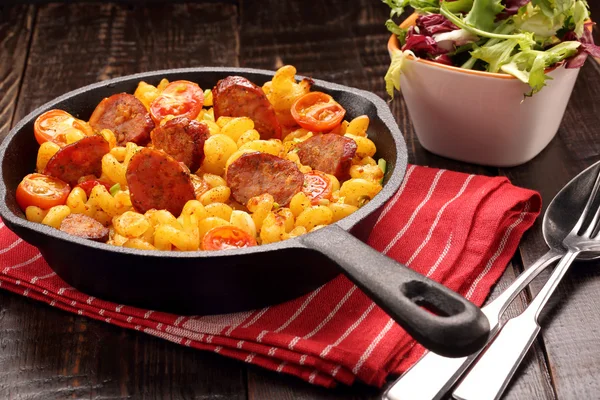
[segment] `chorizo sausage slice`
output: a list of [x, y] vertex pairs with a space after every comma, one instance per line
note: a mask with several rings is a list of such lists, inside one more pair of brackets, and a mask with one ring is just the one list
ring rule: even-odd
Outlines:
[[47, 163], [44, 173], [51, 176], [58, 178], [68, 183], [73, 187], [78, 184], [78, 179], [83, 176], [93, 175], [100, 178], [102, 171], [102, 157], [110, 151], [109, 145], [103, 137], [99, 135], [93, 135], [82, 139], [60, 149]]
[[282, 159], [268, 153], [245, 153], [228, 166], [226, 174], [227, 183], [231, 190], [232, 198], [245, 205], [250, 198], [267, 193], [271, 194], [276, 202], [282, 205], [288, 204], [292, 197], [302, 189], [304, 177], [294, 162]]
[[139, 145], [143, 145], [147, 144], [150, 138], [150, 132], [154, 127], [154, 123], [149, 113], [141, 102], [135, 96], [125, 93], [119, 93], [111, 96], [102, 100], [95, 109], [90, 118], [89, 123], [97, 132], [103, 129], [110, 129], [116, 136], [118, 145], [123, 145], [128, 142], [133, 142]]
[[255, 129], [259, 132], [261, 139], [281, 139], [281, 127], [273, 107], [262, 90], [262, 89], [245, 78], [237, 76], [230, 76], [219, 81], [213, 90], [213, 95], [214, 115], [217, 120], [220, 116], [239, 117], [248, 117], [254, 121]]
[[179, 216], [186, 202], [195, 199], [194, 187], [191, 181], [189, 170], [182, 164], [161, 150], [150, 148], [143, 148], [132, 157], [127, 168], [126, 177], [129, 188], [131, 200], [136, 211], [143, 213], [151, 209], [166, 209], [175, 216]]
[[340, 180], [348, 178], [352, 160], [356, 153], [357, 147], [356, 143], [350, 138], [334, 134], [318, 134], [304, 141], [297, 146], [299, 159], [303, 165], [307, 165], [314, 169], [333, 175]]
[[94, 219], [82, 214], [69, 214], [62, 222], [60, 226], [60, 230], [72, 235], [99, 242], [106, 242], [109, 237], [109, 229]]
[[204, 143], [210, 134], [207, 125], [198, 121], [189, 119], [185, 117], [176, 117], [153, 129], [151, 133], [151, 138], [154, 148], [161, 149], [178, 161], [182, 162], [189, 167], [191, 171], [196, 171], [200, 166], [204, 158]]

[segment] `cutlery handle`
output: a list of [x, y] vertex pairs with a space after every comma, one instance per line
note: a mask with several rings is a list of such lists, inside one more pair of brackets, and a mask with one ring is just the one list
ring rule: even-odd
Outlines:
[[489, 329], [488, 320], [478, 307], [450, 289], [414, 271], [377, 251], [336, 225], [332, 225], [327, 229], [318, 230], [300, 237], [306, 248], [319, 252], [338, 265], [343, 272], [413, 337], [427, 348], [440, 354], [452, 357], [463, 357], [481, 349], [487, 340]]
[[[428, 351], [422, 358], [400, 377], [384, 394], [383, 400], [439, 400], [445, 395], [468, 367], [475, 359], [480, 352], [479, 351], [467, 357], [457, 358], [448, 358]], [[488, 339], [488, 344], [498, 331], [500, 317], [506, 308], [514, 299], [538, 274], [564, 254], [557, 250], [551, 249], [525, 270], [518, 277], [504, 292], [482, 309], [490, 324], [490, 335]]]
[[499, 399], [514, 373], [538, 334], [540, 328], [536, 321], [528, 313], [526, 318], [516, 318], [509, 320], [495, 339], [465, 378], [453, 392], [453, 397], [458, 400], [470, 400]]
[[542, 289], [522, 314], [508, 321], [492, 343], [488, 346], [483, 354], [453, 393], [453, 398], [461, 400], [476, 400], [499, 399], [534, 340], [540, 330], [537, 320], [542, 309], [566, 272], [579, 253], [579, 251], [569, 250], [562, 258]]

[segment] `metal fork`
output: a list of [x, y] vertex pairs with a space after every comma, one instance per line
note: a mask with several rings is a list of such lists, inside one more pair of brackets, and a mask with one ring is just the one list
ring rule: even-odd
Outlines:
[[453, 393], [453, 398], [461, 400], [472, 400], [499, 399], [519, 365], [541, 329], [538, 320], [540, 313], [572, 263], [582, 251], [600, 251], [600, 238], [596, 231], [600, 215], [600, 206], [596, 211], [590, 223], [582, 234], [579, 234], [590, 212], [600, 186], [600, 174], [596, 180], [583, 212], [576, 224], [563, 241], [563, 244], [567, 250], [542, 289], [522, 314], [508, 321], [496, 338], [488, 347], [472, 369], [458, 386]]

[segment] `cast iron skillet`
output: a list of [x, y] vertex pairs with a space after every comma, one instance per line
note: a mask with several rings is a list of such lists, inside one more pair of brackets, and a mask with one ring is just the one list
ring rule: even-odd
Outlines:
[[87, 120], [98, 103], [104, 98], [119, 92], [133, 93], [140, 79], [156, 85], [162, 77], [172, 80], [183, 79], [196, 82], [203, 88], [210, 88], [220, 79], [230, 75], [242, 75], [259, 85], [271, 79], [273, 72], [261, 70], [233, 68], [195, 68], [149, 72], [105, 81], [70, 92], [34, 110], [12, 129], [0, 148], [0, 215], [11, 230], [39, 249], [48, 263], [63, 280], [85, 293], [114, 302], [181, 314], [212, 314], [247, 310], [284, 301], [305, 294], [330, 280], [342, 271], [416, 339], [431, 350], [447, 356], [462, 356], [472, 353], [484, 344], [489, 330], [488, 321], [476, 306], [449, 289], [401, 265], [364, 244], [385, 203], [398, 189], [402, 182], [407, 164], [406, 145], [386, 102], [371, 93], [317, 80], [313, 88], [329, 93], [346, 108], [348, 118], [365, 114], [371, 119], [369, 137], [377, 144], [378, 156], [387, 160], [388, 167], [383, 189], [372, 201], [345, 219], [315, 232], [282, 242], [250, 248], [211, 252], [160, 252], [123, 248], [78, 238], [49, 227], [27, 221], [15, 200], [16, 187], [24, 176], [34, 170], [38, 146], [33, 134], [33, 124], [38, 115], [53, 108], [63, 109], [80, 118]]

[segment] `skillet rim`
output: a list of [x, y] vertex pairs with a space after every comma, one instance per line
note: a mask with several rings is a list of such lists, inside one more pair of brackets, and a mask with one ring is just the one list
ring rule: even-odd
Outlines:
[[[15, 137], [19, 135], [24, 126], [42, 113], [53, 108], [56, 104], [94, 90], [111, 86], [126, 81], [163, 77], [168, 74], [203, 73], [252, 74], [262, 75], [266, 77], [272, 77], [276, 71], [262, 69], [231, 67], [193, 67], [150, 71], [122, 76], [90, 84], [68, 92], [53, 99], [36, 108], [21, 119], [9, 132], [0, 146], [0, 215], [8, 227], [14, 225], [26, 230], [61, 241], [118, 254], [124, 254], [142, 257], [185, 259], [192, 258], [225, 257], [274, 251], [291, 248], [307, 248], [302, 239], [303, 235], [278, 242], [245, 248], [213, 251], [173, 251], [143, 250], [111, 245], [92, 241], [71, 235], [54, 228], [27, 220], [11, 211], [7, 205], [8, 190], [5, 183], [4, 164], [5, 153]], [[368, 203], [350, 215], [321, 229], [330, 229], [335, 225], [350, 233], [353, 227], [383, 206], [398, 190], [405, 176], [408, 160], [407, 146], [399, 127], [386, 102], [372, 92], [322, 80], [311, 78], [315, 84], [326, 90], [336, 90], [364, 98], [374, 105], [378, 117], [388, 129], [396, 147], [396, 158], [394, 162], [394, 171], [380, 192]], [[302, 79], [307, 76], [296, 75], [296, 79]]]

